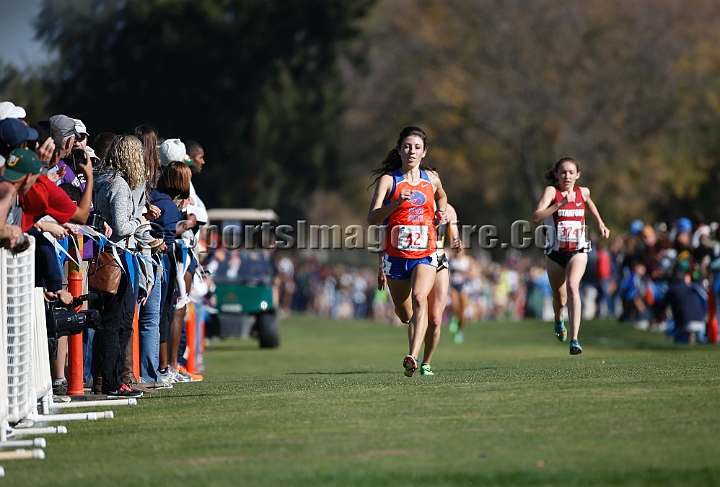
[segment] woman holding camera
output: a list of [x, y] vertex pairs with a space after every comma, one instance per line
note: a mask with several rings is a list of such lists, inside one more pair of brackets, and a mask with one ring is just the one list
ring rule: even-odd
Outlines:
[[[133, 197], [133, 191], [145, 186], [146, 176], [142, 145], [137, 138], [127, 135], [119, 135], [113, 140], [95, 182], [95, 209], [105, 220], [112, 229], [111, 241], [119, 248], [117, 253], [121, 254], [139, 227], [148, 221], [142, 216], [134, 217], [139, 212]], [[102, 296], [102, 329], [96, 332], [93, 346], [93, 350], [96, 378], [98, 370], [102, 376], [102, 393], [113, 396], [130, 397], [142, 396], [142, 392], [134, 390], [123, 383], [122, 376], [126, 348], [131, 335], [136, 300], [129, 270], [125, 262], [124, 256], [120, 255], [120, 259], [123, 263], [124, 271], [116, 294]]]

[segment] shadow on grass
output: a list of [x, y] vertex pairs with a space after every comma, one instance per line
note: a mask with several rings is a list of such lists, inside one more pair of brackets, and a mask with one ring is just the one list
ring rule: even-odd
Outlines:
[[374, 375], [383, 374], [387, 374], [397, 372], [395, 371], [344, 371], [340, 372], [320, 371], [314, 372], [288, 372], [284, 375], [344, 375], [367, 374], [376, 374]]
[[227, 391], [219, 391], [215, 393], [195, 393], [197, 394], [189, 393], [184, 393], [169, 395], [160, 395], [148, 396], [155, 400], [162, 399], [166, 399], [175, 400], [179, 398], [207, 398], [224, 397], [228, 396]]

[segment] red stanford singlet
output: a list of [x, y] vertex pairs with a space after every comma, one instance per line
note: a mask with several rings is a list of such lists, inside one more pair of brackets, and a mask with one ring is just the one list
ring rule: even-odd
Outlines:
[[[549, 240], [545, 253], [556, 252], [571, 252], [584, 251], [586, 247], [585, 228], [585, 210], [586, 208], [580, 187], [573, 187], [576, 197], [574, 202], [570, 202], [559, 208], [557, 212], [545, 220], [544, 224], [550, 226], [554, 231], [549, 232], [548, 236]], [[565, 198], [559, 189], [555, 188], [556, 193], [553, 204], [559, 203]]]

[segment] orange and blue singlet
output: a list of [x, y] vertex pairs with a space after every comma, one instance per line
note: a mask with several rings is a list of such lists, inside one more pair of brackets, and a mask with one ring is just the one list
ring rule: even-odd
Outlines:
[[411, 199], [403, 202], [385, 221], [386, 227], [386, 233], [389, 237], [384, 266], [387, 274], [391, 279], [408, 279], [414, 267], [420, 264], [430, 265], [437, 268], [437, 234], [434, 221], [435, 213], [434, 189], [428, 175], [424, 170], [420, 170], [421, 180], [416, 184], [410, 184], [404, 177], [400, 169], [391, 174], [393, 178], [393, 186], [389, 197], [382, 202], [386, 206], [397, 200], [402, 189], [408, 189], [412, 191]]

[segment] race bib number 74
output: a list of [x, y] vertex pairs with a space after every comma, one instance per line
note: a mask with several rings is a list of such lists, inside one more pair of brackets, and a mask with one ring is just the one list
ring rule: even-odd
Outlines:
[[428, 226], [414, 225], [400, 225], [396, 227], [397, 231], [397, 243], [396, 247], [398, 250], [413, 251], [418, 251], [427, 250], [429, 245], [428, 232]]

